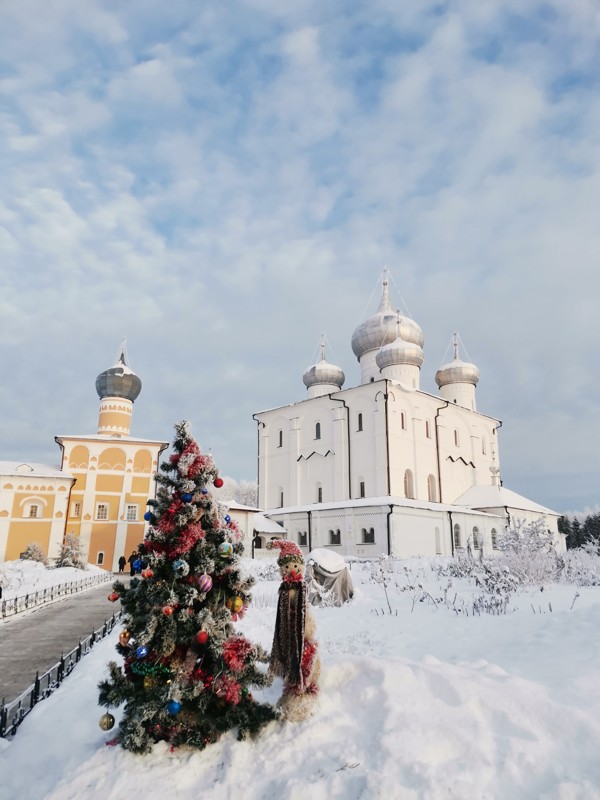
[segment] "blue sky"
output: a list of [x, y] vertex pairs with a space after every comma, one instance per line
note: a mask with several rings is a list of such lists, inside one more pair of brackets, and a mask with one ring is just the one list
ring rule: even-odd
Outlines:
[[188, 417], [203, 448], [211, 448], [222, 471], [238, 479], [255, 477], [255, 411], [304, 398], [303, 374], [323, 330], [331, 343], [330, 358], [345, 369], [348, 386], [358, 382], [359, 370], [350, 348], [351, 331], [377, 306], [373, 290], [385, 264], [392, 270], [396, 300], [401, 296], [426, 335], [421, 387], [434, 392], [433, 378], [455, 329], [481, 370], [478, 409], [502, 419], [501, 458], [505, 485], [561, 512], [600, 503], [598, 341], [600, 150], [600, 10], [595, 2], [445, 2], [374, 0], [369, 4], [300, 0], [289, 7], [269, 0], [199, 4], [191, 0], [110, 2], [98, 0], [5, 0], [0, 9], [0, 321], [2, 352], [0, 458], [57, 462], [54, 434], [94, 432], [97, 419], [96, 374], [113, 363], [122, 336], [144, 387], [134, 409], [133, 435], [170, 439], [174, 421]]

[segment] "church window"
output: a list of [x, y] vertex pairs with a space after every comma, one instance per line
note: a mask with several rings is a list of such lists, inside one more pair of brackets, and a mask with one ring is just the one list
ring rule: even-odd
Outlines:
[[454, 442], [455, 446], [459, 446], [460, 442], [459, 437], [459, 433], [458, 429], [454, 429]]
[[441, 538], [440, 531], [439, 527], [435, 527], [435, 532], [434, 530], [435, 538], [435, 549], [436, 555], [440, 555], [442, 554], [441, 543]]
[[410, 469], [406, 469], [404, 476], [404, 489], [405, 497], [411, 499], [415, 499], [414, 484], [414, 480], [412, 471]]
[[491, 541], [492, 547], [494, 550], [498, 549], [497, 532], [496, 528], [492, 528], [491, 531]]
[[336, 546], [341, 544], [341, 533], [339, 529], [335, 530], [329, 530], [329, 540], [330, 545], [334, 545]]
[[425, 430], [426, 436], [427, 438], [431, 438], [431, 432], [430, 421], [426, 419], [425, 424]]
[[98, 503], [96, 509], [96, 520], [108, 520], [108, 504], [104, 503]]
[[138, 506], [134, 504], [130, 505], [127, 505], [126, 514], [126, 521], [136, 521], [138, 518]]
[[279, 430], [278, 435], [278, 447], [282, 447], [283, 443], [283, 430]]
[[433, 474], [430, 474], [427, 479], [428, 491], [428, 500], [431, 502], [438, 502], [437, 489], [437, 485], [435, 477]]
[[362, 543], [367, 544], [375, 544], [375, 533], [374, 528], [367, 529], [363, 527], [362, 532]]
[[486, 455], [486, 442], [485, 438], [482, 438], [482, 454]]
[[320, 422], [317, 422], [315, 426], [315, 439], [317, 440], [321, 439], [321, 426]]
[[323, 500], [323, 490], [321, 486], [317, 486], [317, 502], [322, 504]]
[[454, 545], [456, 549], [460, 549], [462, 547], [461, 538], [461, 531], [460, 524], [456, 523], [453, 530], [454, 541]]
[[357, 420], [357, 431], [362, 433], [363, 429], [363, 417], [362, 413], [358, 413]]
[[284, 503], [284, 493], [282, 489], [280, 489], [280, 504], [279, 502], [280, 507], [283, 507]]
[[364, 481], [360, 481], [359, 486], [359, 494], [360, 498], [364, 498], [365, 496], [365, 483]]
[[473, 546], [475, 550], [479, 550], [481, 546], [480, 532], [477, 526], [475, 526], [472, 531], [473, 535]]
[[31, 504], [29, 508], [29, 517], [32, 518], [37, 518], [38, 516], [39, 506], [36, 504]]
[[104, 563], [104, 555], [105, 555], [103, 551], [99, 551], [97, 554], [96, 564], [99, 565], [103, 565]]
[[298, 542], [300, 546], [307, 546], [307, 532], [305, 531], [299, 531], [298, 534]]
[[72, 506], [72, 516], [75, 517], [80, 517], [81, 511], [81, 503], [79, 502], [74, 502]]
[[401, 412], [400, 417], [401, 415], [401, 428], [404, 430], [408, 429], [407, 428], [406, 421], [406, 417], [405, 412]]

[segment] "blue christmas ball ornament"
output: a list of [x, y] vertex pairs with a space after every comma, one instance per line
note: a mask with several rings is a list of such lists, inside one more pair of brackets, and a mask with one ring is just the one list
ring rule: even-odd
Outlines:
[[189, 564], [185, 560], [181, 559], [177, 559], [177, 560], [173, 562], [172, 567], [173, 570], [178, 577], [184, 577], [188, 575], [190, 570]]
[[204, 495], [208, 494], [208, 489], [205, 487], [201, 489], [201, 493]]
[[229, 523], [231, 521], [231, 517], [227, 514], [224, 518], [226, 523]]
[[190, 493], [183, 493], [181, 496], [182, 501], [186, 503], [188, 503], [192, 501], [193, 497], [194, 496]]
[[150, 511], [146, 511], [144, 515], [144, 520], [148, 521], [149, 522], [152, 520], [153, 516], [151, 512]]
[[148, 653], [148, 649], [145, 645], [141, 645], [136, 649], [135, 653], [137, 660], [141, 660], [147, 657]]
[[175, 700], [169, 700], [167, 707], [168, 712], [172, 715], [177, 715], [181, 708], [181, 703]]

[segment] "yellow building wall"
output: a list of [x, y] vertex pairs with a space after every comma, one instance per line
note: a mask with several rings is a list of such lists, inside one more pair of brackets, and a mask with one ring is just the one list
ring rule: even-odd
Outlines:
[[31, 520], [27, 519], [21, 520], [17, 519], [12, 521], [8, 538], [5, 557], [5, 560], [16, 560], [29, 544], [34, 542], [38, 543], [47, 555], [50, 539], [52, 521], [43, 519], [39, 520]]
[[[143, 477], [133, 476], [131, 484], [131, 490], [132, 494], [145, 495], [148, 497], [154, 496], [154, 482], [149, 475]], [[152, 494], [149, 493], [152, 488]]]
[[121, 494], [123, 491], [124, 475], [110, 475], [98, 474], [96, 477], [96, 494], [97, 496], [102, 493], [117, 493]]
[[102, 565], [104, 568], [110, 570], [113, 563], [115, 553], [114, 551], [117, 527], [116, 523], [108, 522], [95, 522], [93, 526], [90, 541], [89, 559], [90, 563], [96, 563], [97, 553], [100, 551], [104, 552], [104, 561]]

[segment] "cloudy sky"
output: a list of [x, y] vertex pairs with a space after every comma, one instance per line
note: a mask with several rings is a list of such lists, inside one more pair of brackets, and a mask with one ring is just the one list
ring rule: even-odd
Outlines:
[[210, 448], [223, 473], [242, 480], [256, 476], [256, 429], [251, 413], [305, 398], [302, 374], [313, 358], [322, 331], [328, 336], [330, 359], [344, 368], [349, 386], [358, 383], [359, 369], [350, 347], [351, 331], [377, 307], [381, 269], [390, 266], [393, 302], [403, 301], [426, 335], [421, 388], [437, 392], [433, 378], [455, 329], [481, 371], [478, 409], [502, 419], [501, 462], [505, 485], [561, 512], [600, 503], [600, 312], [600, 8], [595, 0], [497, 0], [245, 1], [199, 3], [188, 0], [2, 0], [0, 15], [0, 458], [58, 462], [54, 434], [95, 433], [98, 413], [95, 377], [114, 362], [122, 336], [127, 336], [130, 363], [144, 383], [134, 409], [132, 435], [170, 440], [174, 421], [188, 417], [203, 449]]

